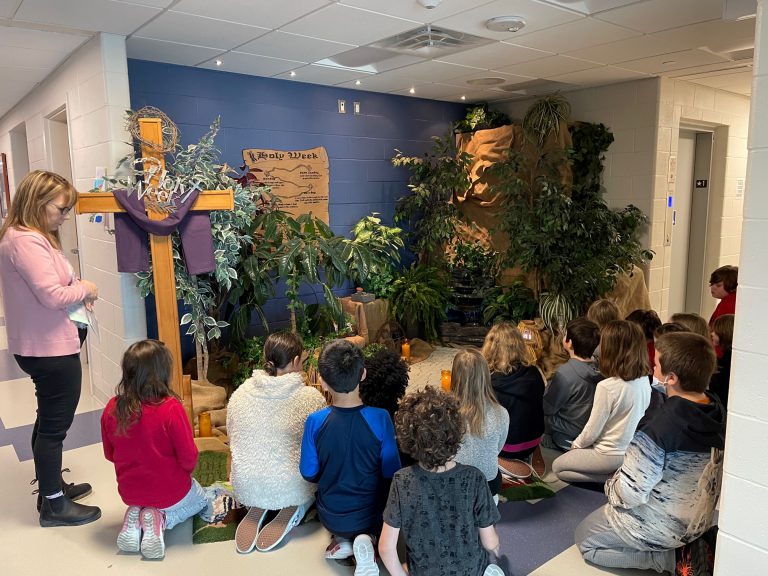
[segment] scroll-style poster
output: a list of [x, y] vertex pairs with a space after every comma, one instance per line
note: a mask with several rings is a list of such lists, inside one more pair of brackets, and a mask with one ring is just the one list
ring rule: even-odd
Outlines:
[[328, 223], [329, 177], [329, 165], [327, 153], [323, 146], [311, 149], [290, 151], [258, 149], [243, 149], [243, 159], [250, 172], [261, 182], [270, 187], [273, 193], [282, 200], [282, 209], [295, 216], [310, 213]]

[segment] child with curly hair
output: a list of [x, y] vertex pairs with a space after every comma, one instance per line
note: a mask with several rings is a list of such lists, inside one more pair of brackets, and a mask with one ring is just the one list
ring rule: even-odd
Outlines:
[[[503, 576], [503, 571], [489, 557], [489, 552], [494, 561], [499, 557], [499, 539], [494, 526], [501, 518], [483, 474], [475, 467], [455, 463], [454, 458], [464, 437], [465, 425], [457, 398], [431, 386], [403, 398], [394, 423], [400, 448], [419, 462], [395, 473], [384, 515], [384, 523], [378, 550], [391, 576], [441, 576], [452, 574], [467, 576]], [[397, 551], [398, 536], [403, 530], [408, 563], [401, 565]]]
[[366, 378], [358, 385], [361, 399], [365, 405], [385, 409], [393, 420], [398, 407], [399, 402], [405, 394], [409, 382], [408, 365], [398, 354], [385, 348], [381, 348], [365, 359]]

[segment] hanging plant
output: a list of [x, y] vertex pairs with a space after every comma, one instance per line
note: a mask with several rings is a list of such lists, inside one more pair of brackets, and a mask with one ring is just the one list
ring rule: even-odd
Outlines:
[[523, 119], [523, 129], [527, 138], [542, 148], [548, 136], [552, 133], [559, 135], [561, 122], [567, 122], [570, 116], [571, 109], [570, 104], [560, 93], [539, 98], [527, 111]]
[[574, 306], [568, 301], [567, 297], [562, 294], [544, 292], [539, 299], [539, 312], [541, 319], [553, 335], [558, 331], [563, 332], [568, 323], [577, 316], [578, 312]]

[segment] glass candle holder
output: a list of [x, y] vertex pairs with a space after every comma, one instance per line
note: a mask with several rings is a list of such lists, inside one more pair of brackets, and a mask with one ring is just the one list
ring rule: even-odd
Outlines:
[[401, 357], [407, 362], [409, 362], [411, 358], [410, 343], [406, 340], [405, 339], [401, 346]]
[[211, 416], [209, 412], [203, 412], [198, 415], [198, 431], [199, 437], [212, 437], [212, 429]]
[[442, 389], [447, 392], [451, 391], [451, 370], [441, 370], [441, 375], [440, 384]]

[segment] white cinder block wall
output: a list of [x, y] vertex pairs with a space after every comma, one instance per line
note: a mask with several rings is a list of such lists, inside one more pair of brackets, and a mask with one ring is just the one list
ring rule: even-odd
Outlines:
[[[49, 169], [45, 136], [45, 118], [65, 104], [67, 105], [73, 180], [80, 193], [92, 189], [97, 167], [104, 167], [111, 172], [120, 158], [130, 151], [128, 135], [123, 126], [123, 114], [130, 106], [125, 39], [121, 35], [101, 34], [85, 44], [0, 120], [0, 150], [8, 155], [9, 177], [12, 191], [25, 174], [14, 174], [10, 131], [23, 123], [26, 127], [29, 162], [30, 169]], [[123, 352], [129, 344], [146, 336], [146, 324], [143, 303], [135, 289], [133, 276], [117, 273], [114, 239], [105, 229], [104, 225], [90, 222], [88, 215], [81, 215], [77, 223], [82, 275], [99, 285], [100, 297], [96, 309], [100, 324], [100, 341], [91, 336], [87, 342], [93, 393], [103, 401], [111, 397], [120, 377], [119, 363]]]
[[744, 198], [744, 217], [741, 237], [739, 283], [727, 434], [724, 481], [719, 524], [720, 528], [716, 561], [715, 576], [764, 576], [768, 571], [768, 467], [765, 456], [759, 448], [768, 436], [768, 290], [768, 244], [765, 239], [768, 228], [768, 107], [764, 105], [768, 100], [768, 17], [765, 0], [759, 0], [756, 26], [755, 71], [749, 127], [747, 186]]
[[[735, 264], [738, 260], [742, 208], [741, 200], [736, 198], [736, 183], [746, 175], [746, 142], [749, 99], [724, 91], [669, 79], [652, 78], [564, 93], [572, 107], [572, 120], [601, 122], [612, 130], [615, 140], [606, 155], [604, 182], [608, 205], [619, 208], [632, 203], [649, 216], [649, 229], [642, 243], [656, 253], [646, 272], [651, 304], [664, 321], [672, 311], [668, 310], [671, 246], [664, 246], [665, 219], [670, 216], [666, 209], [666, 197], [674, 194], [674, 183], [669, 182], [670, 156], [677, 154], [680, 124], [716, 130], [716, 144], [712, 155], [719, 154], [720, 162], [713, 162], [709, 243], [707, 251], [708, 272], [723, 264]], [[499, 109], [520, 120], [534, 99], [496, 105]], [[702, 313], [708, 316], [717, 304], [706, 291]]]

